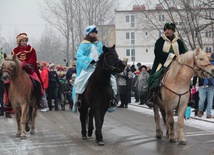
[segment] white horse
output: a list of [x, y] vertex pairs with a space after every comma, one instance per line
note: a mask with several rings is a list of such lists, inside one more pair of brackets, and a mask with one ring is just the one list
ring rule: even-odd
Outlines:
[[171, 143], [176, 143], [176, 138], [174, 128], [173, 110], [178, 110], [179, 116], [178, 114], [177, 131], [177, 139], [180, 145], [186, 145], [186, 140], [183, 133], [185, 111], [188, 104], [190, 93], [189, 94], [190, 87], [190, 83], [193, 76], [198, 76], [203, 78], [206, 77], [214, 77], [214, 66], [211, 64], [206, 55], [205, 52], [198, 48], [194, 52], [190, 51], [177, 57], [175, 61], [174, 60], [165, 75], [161, 80], [160, 86], [158, 92], [155, 97], [153, 101], [154, 101], [154, 106], [153, 108], [154, 112], [154, 116], [156, 124], [156, 139], [162, 139], [163, 132], [161, 129], [160, 123], [159, 108], [163, 118], [163, 120], [167, 128], [167, 134], [166, 132], [168, 138]]

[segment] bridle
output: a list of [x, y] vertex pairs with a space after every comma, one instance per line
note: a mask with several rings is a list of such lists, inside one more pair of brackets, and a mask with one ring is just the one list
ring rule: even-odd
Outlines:
[[[18, 77], [18, 75], [17, 73], [16, 76], [14, 74], [12, 74], [14, 70], [9, 68], [5, 68], [5, 65], [3, 65], [2, 70], [3, 74], [4, 72], [8, 73], [11, 78], [11, 75], [14, 75], [16, 77]], [[4, 61], [11, 61], [15, 62], [14, 59], [6, 58], [5, 57]], [[25, 72], [21, 72], [21, 74], [18, 74], [20, 75], [24, 73]]]
[[[103, 67], [104, 69], [113, 71], [118, 70], [120, 70], [120, 68], [116, 67], [119, 62], [121, 62], [121, 61], [119, 58], [116, 62], [115, 61], [113, 65], [109, 65], [106, 59], [107, 55], [111, 53], [107, 52], [108, 53], [104, 54], [104, 58]], [[105, 67], [106, 66], [108, 67]]]
[[193, 54], [193, 58], [194, 62], [193, 63], [193, 67], [189, 65], [180, 63], [178, 60], [179, 59], [176, 59], [177, 63], [181, 65], [186, 66], [193, 70], [196, 75], [197, 75], [197, 72], [196, 71], [200, 72], [201, 70], [201, 74], [204, 76], [206, 75], [203, 73], [206, 73], [210, 75], [212, 78], [212, 75], [204, 69], [206, 68], [206, 67], [212, 64], [200, 65], [199, 66], [196, 62], [196, 58], [194, 56], [194, 52]]

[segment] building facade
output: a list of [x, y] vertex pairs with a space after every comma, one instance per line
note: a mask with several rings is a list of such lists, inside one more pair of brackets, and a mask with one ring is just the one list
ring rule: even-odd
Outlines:
[[[138, 61], [145, 65], [150, 66], [152, 65], [154, 58], [154, 47], [156, 40], [160, 37], [163, 32], [163, 28], [165, 23], [171, 21], [170, 15], [167, 9], [165, 11], [161, 5], [157, 5], [155, 9], [151, 10], [146, 10], [144, 5], [138, 6], [133, 6], [133, 10], [124, 10], [116, 11], [115, 16], [115, 25], [116, 49], [121, 59], [122, 58], [127, 57], [129, 60], [128, 64], [136, 64]], [[184, 32], [182, 25], [184, 21], [179, 20], [179, 16], [177, 10], [172, 7], [171, 10], [172, 15], [174, 19], [178, 19], [175, 23], [178, 31], [179, 31], [179, 35], [186, 45], [191, 51], [191, 47], [188, 43], [188, 39], [192, 39], [195, 44], [201, 44], [197, 41], [194, 42], [199, 35], [196, 31], [194, 31], [187, 29]], [[210, 25], [200, 31], [200, 35], [204, 51], [211, 53], [213, 52], [214, 38], [213, 30], [214, 26]], [[204, 9], [204, 15], [214, 16], [213, 11], [211, 13], [209, 9]], [[185, 37], [184, 33], [195, 33], [190, 35], [191, 38]], [[201, 23], [206, 23], [206, 19], [202, 19]], [[179, 12], [183, 13], [181, 10]], [[185, 13], [185, 10], [182, 11]]]

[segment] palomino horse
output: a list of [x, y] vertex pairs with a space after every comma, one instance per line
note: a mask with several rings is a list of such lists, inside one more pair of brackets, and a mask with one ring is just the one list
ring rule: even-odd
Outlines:
[[214, 77], [214, 67], [209, 61], [205, 53], [200, 49], [198, 48], [193, 52], [190, 51], [177, 57], [176, 61], [173, 61], [171, 65], [163, 78], [162, 78], [160, 86], [159, 91], [153, 100], [154, 102], [154, 116], [156, 124], [156, 138], [161, 140], [163, 133], [160, 124], [160, 117], [158, 111], [159, 107], [165, 124], [167, 128], [167, 134], [166, 132], [168, 138], [171, 143], [176, 143], [176, 138], [174, 128], [173, 109], [177, 109], [179, 114], [177, 124], [177, 139], [180, 145], [186, 145], [186, 140], [183, 133], [184, 120], [184, 116], [185, 112], [189, 99], [189, 92], [191, 79], [193, 76], [206, 77]]
[[[81, 97], [82, 98], [81, 105], [78, 109], [80, 113], [80, 119], [81, 123], [82, 131], [81, 131], [83, 139], [87, 139], [87, 136], [91, 137], [93, 132], [94, 127], [93, 126], [93, 117], [95, 118], [95, 122], [96, 130], [95, 132], [98, 145], [104, 145], [102, 133], [102, 127], [104, 120], [104, 116], [110, 105], [110, 99], [111, 101], [113, 95], [112, 88], [110, 80], [112, 72], [113, 73], [119, 73], [123, 71], [125, 67], [125, 64], [120, 60], [119, 59], [117, 54], [115, 50], [115, 45], [111, 48], [106, 48], [108, 47], [103, 46], [103, 52], [99, 57], [95, 70], [92, 74], [88, 81], [87, 87]], [[88, 133], [87, 135], [86, 125], [88, 125]]]
[[[35, 134], [35, 118], [37, 114], [36, 96], [34, 94], [36, 93], [32, 93], [32, 83], [30, 78], [26, 72], [22, 69], [21, 64], [21, 63], [16, 56], [17, 55], [8, 55], [4, 54], [4, 59], [2, 65], [2, 69], [3, 73], [2, 78], [4, 80], [10, 80], [10, 84], [9, 89], [8, 96], [10, 100], [15, 113], [18, 129], [17, 127], [17, 132], [16, 136], [20, 136], [21, 140], [26, 138], [25, 130], [28, 131], [30, 130], [28, 123], [31, 119], [32, 122], [30, 134]], [[21, 114], [20, 111], [20, 107], [21, 109]]]

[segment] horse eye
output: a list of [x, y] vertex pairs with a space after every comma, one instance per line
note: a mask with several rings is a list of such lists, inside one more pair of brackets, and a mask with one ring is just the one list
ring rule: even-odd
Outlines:
[[205, 59], [201, 58], [198, 60], [202, 61]]

